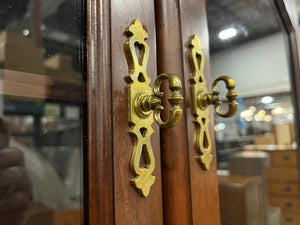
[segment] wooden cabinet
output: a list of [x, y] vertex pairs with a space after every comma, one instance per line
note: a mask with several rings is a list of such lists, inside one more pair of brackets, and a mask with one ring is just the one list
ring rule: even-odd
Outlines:
[[260, 225], [264, 225], [266, 220], [264, 213], [265, 209], [263, 192], [262, 187], [262, 182], [260, 177], [255, 177], [232, 175], [227, 176], [219, 176], [218, 178], [219, 182], [220, 200], [221, 219], [222, 225], [248, 225], [253, 224]]
[[[207, 81], [207, 88], [210, 89], [208, 30], [207, 26], [205, 0], [188, 0], [184, 1], [158, 0], [154, 1], [142, 0], [127, 0], [123, 1], [113, 0], [88, 0], [87, 10], [88, 88], [88, 134], [88, 152], [87, 157], [88, 165], [88, 199], [86, 219], [90, 225], [134, 225], [138, 224], [149, 225], [220, 225], [218, 186], [216, 168], [215, 145], [213, 131], [213, 113], [210, 107], [209, 121], [209, 134], [211, 139], [213, 159], [211, 167], [208, 171], [202, 169], [197, 159], [198, 155], [194, 143], [196, 127], [193, 123], [190, 74], [191, 70], [187, 55], [188, 47], [187, 43], [191, 35], [197, 34], [202, 42], [205, 61], [204, 74]], [[180, 122], [174, 128], [160, 129], [155, 122], [152, 126], [154, 132], [151, 138], [151, 142], [156, 163], [154, 172], [155, 182], [148, 197], [142, 197], [131, 184], [130, 180], [134, 177], [130, 168], [130, 163], [134, 139], [129, 135], [127, 87], [126, 76], [129, 70], [124, 50], [124, 44], [126, 37], [125, 30], [138, 17], [148, 34], [149, 56], [147, 72], [151, 80], [150, 87], [160, 73], [174, 73], [181, 79], [183, 89], [179, 92], [184, 97], [184, 101], [181, 105], [183, 112]], [[165, 85], [160, 91], [168, 92]], [[282, 5], [282, 11], [286, 14], [286, 9]], [[163, 104], [168, 111], [168, 104]]]
[[[220, 225], [216, 161], [215, 156], [209, 171], [204, 171], [198, 161], [193, 139], [195, 131], [191, 109], [191, 99], [189, 75], [192, 71], [186, 54], [189, 49], [186, 44], [192, 34], [198, 34], [204, 46], [204, 52], [206, 63], [205, 70], [205, 78], [209, 80], [208, 32], [205, 11], [205, 1], [160, 1], [134, 0], [119, 1], [113, 0], [109, 1], [88, 1], [89, 28], [88, 37], [89, 49], [88, 53], [89, 71], [88, 95], [89, 101], [88, 109], [89, 125], [89, 158], [89, 224], [139, 224], [150, 225], [169, 224], [176, 225], [191, 224]], [[172, 128], [160, 129], [155, 122], [152, 126], [154, 131], [151, 141], [156, 163], [154, 172], [155, 182], [148, 197], [141, 197], [129, 181], [134, 177], [130, 168], [130, 162], [134, 140], [129, 134], [127, 90], [127, 84], [124, 79], [128, 73], [128, 64], [123, 47], [126, 40], [125, 29], [138, 17], [150, 37], [146, 40], [149, 46], [149, 60], [147, 68], [148, 75], [151, 79], [151, 86], [158, 75], [162, 73], [174, 73], [180, 78], [183, 87], [181, 91], [184, 101], [181, 105], [183, 109], [183, 115], [178, 125]], [[213, 144], [213, 118], [210, 114], [210, 133]], [[163, 87], [161, 91], [166, 92], [167, 88]]]
[[[199, 108], [207, 114], [207, 118], [197, 117], [193, 106], [217, 101], [215, 97], [205, 99], [198, 96], [206, 88], [211, 92], [209, 41], [205, 0], [86, 0], [25, 0], [7, 0], [0, 4], [0, 28], [4, 30], [0, 36], [0, 95], [0, 110], [11, 115], [26, 116], [30, 107], [30, 114], [24, 127], [16, 126], [13, 135], [34, 136], [30, 147], [46, 147], [40, 153], [49, 160], [43, 161], [38, 154], [25, 164], [17, 154], [18, 165], [26, 175], [24, 165], [28, 166], [28, 171], [35, 175], [33, 187], [28, 176], [21, 176], [16, 182], [10, 175], [6, 180], [9, 184], [0, 189], [0, 224], [16, 224], [2, 221], [8, 215], [9, 219], [22, 221], [21, 217], [7, 213], [14, 202], [12, 196], [18, 200], [19, 184], [26, 195], [26, 204], [33, 199], [38, 204], [28, 211], [31, 223], [60, 224], [74, 223], [91, 225], [220, 225], [219, 199], [215, 142], [213, 107]], [[139, 42], [134, 44], [130, 53], [136, 57], [136, 65], [148, 70], [139, 71], [135, 79], [142, 83], [147, 82], [152, 89], [159, 74], [172, 73], [179, 77], [182, 88], [178, 92], [183, 96], [181, 121], [172, 128], [161, 128], [155, 123], [150, 126], [136, 129], [135, 136], [130, 134], [136, 125], [129, 117], [128, 111], [136, 106], [129, 101], [131, 80], [128, 75], [133, 70], [125, 43], [133, 32], [127, 29], [137, 18], [141, 23], [140, 30], [149, 48], [149, 57], [145, 63], [146, 47]], [[297, 188], [297, 174], [295, 155], [284, 154], [271, 160], [277, 165], [268, 169], [269, 187], [273, 205], [284, 206], [285, 221], [296, 224], [299, 205], [295, 200], [299, 195]], [[294, 76], [293, 80], [296, 99], [300, 99], [300, 78], [296, 37], [298, 23], [290, 12], [290, 1], [272, 0], [288, 32]], [[251, 215], [262, 211], [261, 194], [256, 191], [260, 180], [255, 178], [248, 180], [239, 179], [234, 182], [242, 186], [233, 200], [242, 202]], [[155, 166], [152, 174], [154, 183], [151, 187], [149, 195], [141, 194], [132, 181], [136, 176], [132, 168], [136, 165], [142, 171], [146, 171], [154, 156]], [[165, 96], [155, 95], [162, 98], [162, 118], [166, 121], [171, 107], [168, 102], [169, 86], [164, 81], [159, 89]], [[151, 148], [153, 155], [149, 153], [149, 142], [140, 145], [139, 161], [132, 166], [133, 150], [137, 145], [137, 139], [144, 139], [147, 132], [151, 134]], [[191, 39], [196, 34], [200, 39], [198, 52], [192, 56], [194, 68], [190, 64], [188, 53], [193, 47]], [[8, 148], [8, 130], [3, 122], [4, 139], [2, 148]], [[203, 83], [199, 91], [192, 97], [194, 83]], [[203, 155], [212, 160], [210, 166], [203, 166]], [[201, 76], [190, 77], [197, 66]], [[230, 98], [235, 99], [236, 93], [228, 86]], [[23, 153], [28, 154], [33, 150], [22, 146]], [[235, 214], [243, 223], [245, 214]], [[259, 208], [251, 208], [252, 202], [258, 202]], [[12, 164], [5, 169], [18, 166], [2, 160], [4, 164]], [[6, 204], [1, 204], [2, 198], [8, 197]], [[54, 173], [43, 173], [46, 167]], [[75, 183], [68, 181], [67, 172]], [[170, 102], [178, 101], [178, 94]], [[280, 185], [274, 184], [278, 179], [282, 181]], [[37, 193], [32, 197], [32, 187]], [[254, 217], [248, 216], [249, 221], [254, 221]], [[69, 149], [65, 149], [65, 143], [69, 143]], [[246, 199], [250, 192], [255, 195]], [[145, 79], [146, 72], [151, 80]], [[4, 169], [0, 164], [2, 176]], [[220, 206], [227, 210], [227, 205]], [[225, 1], [221, 4], [230, 4]]]
[[299, 184], [297, 167], [296, 162], [296, 150], [276, 150], [272, 151], [266, 151], [270, 156], [270, 167], [266, 169], [267, 183], [268, 189], [269, 205], [274, 206], [280, 207], [282, 210], [282, 224], [295, 224], [299, 223], [300, 202], [299, 197]]

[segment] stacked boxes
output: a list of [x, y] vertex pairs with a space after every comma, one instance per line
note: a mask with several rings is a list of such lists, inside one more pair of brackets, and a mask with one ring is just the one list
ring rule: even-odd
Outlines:
[[7, 69], [38, 74], [44, 74], [44, 66], [43, 66], [45, 50], [41, 47], [37, 46], [36, 45], [35, 41], [31, 38], [26, 37], [22, 35], [4, 31], [0, 33], [0, 63], [2, 64], [1, 68]]

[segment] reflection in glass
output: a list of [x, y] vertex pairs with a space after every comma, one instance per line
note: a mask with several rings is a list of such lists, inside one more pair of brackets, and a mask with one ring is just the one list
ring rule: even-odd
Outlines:
[[19, 225], [48, 225], [83, 224], [83, 152], [84, 118], [85, 86], [83, 74], [84, 69], [81, 57], [81, 29], [83, 22], [80, 16], [84, 9], [78, 8], [80, 4], [79, 0], [5, 0], [0, 3], [0, 116], [0, 219], [0, 224]]
[[[207, 4], [208, 21], [210, 41], [211, 80], [221, 75], [230, 75], [235, 81], [238, 94], [239, 110], [234, 117], [225, 119], [215, 115], [215, 132], [218, 170], [219, 178], [221, 225], [236, 224], [276, 225], [289, 223], [294, 224], [299, 224], [300, 205], [296, 153], [297, 145], [295, 135], [295, 118], [293, 97], [291, 91], [290, 77], [289, 46], [286, 41], [287, 34], [279, 18], [278, 13], [273, 1], [267, 0], [249, 0], [241, 1], [209, 0]], [[223, 90], [224, 85], [217, 88]], [[224, 110], [228, 106], [224, 105]]]

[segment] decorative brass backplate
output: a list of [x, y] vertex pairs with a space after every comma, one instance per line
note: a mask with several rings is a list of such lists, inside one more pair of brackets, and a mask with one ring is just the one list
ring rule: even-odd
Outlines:
[[193, 122], [194, 122], [196, 127], [195, 140], [196, 148], [199, 155], [198, 159], [201, 165], [205, 170], [209, 170], [211, 161], [212, 161], [213, 157], [211, 153], [211, 141], [208, 129], [209, 119], [209, 108], [201, 109], [198, 105], [198, 95], [202, 93], [207, 93], [206, 83], [203, 72], [204, 70], [205, 59], [202, 50], [203, 46], [199, 39], [198, 35], [193, 35], [189, 41], [189, 45], [190, 49], [188, 53], [189, 58], [191, 66], [192, 72], [190, 82], [191, 80], [192, 104], [193, 104], [192, 111], [194, 118]]
[[[142, 196], [147, 197], [149, 194], [151, 186], [155, 183], [155, 178], [152, 174], [155, 167], [155, 161], [150, 140], [153, 130], [151, 126], [154, 120], [153, 117], [153, 112], [154, 110], [155, 119], [160, 127], [165, 128], [175, 126], [181, 118], [182, 111], [179, 105], [183, 99], [179, 92], [181, 88], [181, 83], [178, 77], [173, 74], [164, 73], [158, 76], [154, 83], [153, 94], [152, 93], [152, 89], [149, 85], [151, 81], [147, 74], [147, 66], [149, 55], [149, 45], [144, 41], [148, 38], [148, 34], [141, 24], [140, 20], [136, 19], [132, 23], [125, 31], [127, 39], [124, 45], [125, 53], [128, 61], [129, 71], [127, 77], [128, 87], [128, 120], [131, 127], [130, 132], [134, 138], [134, 145], [131, 160], [131, 169], [135, 177], [131, 180], [134, 186]], [[171, 105], [170, 114], [168, 120], [164, 122], [161, 120], [160, 113], [163, 108], [161, 105], [161, 98], [163, 94], [160, 90], [160, 86], [164, 78], [168, 80], [171, 93], [168, 100]], [[144, 167], [140, 168], [140, 161], [143, 153], [148, 164]], [[136, 49], [139, 53], [137, 55]]]
[[[235, 86], [235, 82], [231, 77], [227, 76], [220, 76], [213, 82], [212, 87], [212, 93], [207, 93], [206, 82], [204, 76], [204, 56], [202, 51], [203, 47], [198, 35], [193, 35], [189, 41], [189, 45], [190, 49], [188, 53], [192, 71], [191, 79], [190, 79], [192, 86], [191, 86], [193, 109], [192, 107], [192, 112], [194, 116], [194, 122], [196, 126], [195, 142], [197, 151], [200, 155], [199, 157], [199, 161], [204, 170], [209, 170], [211, 161], [213, 157], [211, 153], [211, 142], [208, 128], [209, 120], [208, 116], [209, 114], [209, 105], [214, 105], [216, 113], [220, 116], [225, 118], [233, 116], [237, 112], [238, 106], [236, 99], [238, 95], [236, 91], [234, 90]], [[223, 103], [219, 99], [220, 92], [216, 90], [216, 86], [219, 81], [224, 81], [228, 90], [226, 97], [228, 101], [228, 111], [225, 113], [221, 113], [219, 106]]]

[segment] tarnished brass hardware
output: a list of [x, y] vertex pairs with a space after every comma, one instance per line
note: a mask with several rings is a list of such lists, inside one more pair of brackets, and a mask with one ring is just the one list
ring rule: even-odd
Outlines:
[[[153, 92], [149, 85], [151, 81], [147, 74], [147, 66], [149, 55], [149, 45], [144, 41], [148, 38], [148, 34], [141, 24], [140, 20], [136, 19], [132, 23], [125, 31], [127, 39], [124, 45], [125, 52], [128, 62], [129, 72], [127, 76], [128, 102], [128, 119], [130, 126], [130, 132], [134, 137], [134, 145], [131, 158], [131, 169], [135, 177], [131, 180], [134, 186], [142, 196], [147, 197], [149, 194], [151, 186], [155, 183], [155, 178], [152, 174], [155, 167], [155, 161], [150, 140], [153, 130], [151, 126], [154, 120], [152, 116], [154, 111], [154, 117], [159, 126], [163, 128], [168, 128], [176, 125], [181, 117], [182, 111], [179, 105], [183, 99], [179, 92], [181, 88], [181, 83], [179, 79], [176, 75], [168, 73], [164, 73], [158, 76], [154, 83]], [[163, 94], [160, 90], [161, 83], [165, 78], [168, 82], [171, 95], [167, 98], [171, 106], [169, 117], [166, 122], [162, 122], [160, 114], [163, 107], [161, 104], [161, 99]], [[143, 153], [146, 157], [147, 165], [141, 168], [139, 164]], [[136, 49], [138, 50], [139, 54], [137, 54]]]
[[154, 95], [158, 98], [162, 98], [163, 94], [160, 90], [160, 86], [163, 80], [167, 79], [169, 83], [169, 90], [171, 91], [171, 95], [168, 98], [168, 100], [171, 105], [170, 114], [168, 119], [164, 122], [162, 121], [160, 116], [161, 110], [165, 109], [159, 103], [154, 109], [154, 113], [155, 119], [158, 124], [161, 128], [167, 128], [175, 126], [179, 121], [181, 117], [182, 113], [182, 109], [180, 108], [180, 104], [183, 100], [183, 98], [179, 92], [180, 89], [182, 88], [180, 80], [176, 75], [169, 73], [170, 74], [164, 73], [160, 75], [159, 75], [155, 81], [153, 91], [154, 89]]
[[[221, 76], [214, 80], [214, 81], [212, 85], [212, 91], [214, 91], [210, 94], [203, 93], [199, 93], [198, 98], [198, 103], [200, 108], [203, 109], [210, 105], [214, 105], [216, 113], [220, 116], [226, 118], [234, 116], [237, 111], [238, 107], [238, 103], [236, 100], [238, 93], [234, 90], [235, 86], [235, 82], [234, 81], [231, 77], [227, 76]], [[223, 103], [219, 100], [219, 96], [220, 92], [216, 90], [216, 86], [219, 81], [224, 81], [228, 90], [226, 97], [228, 101], [228, 111], [225, 113], [221, 113], [219, 106]]]
[[[211, 141], [208, 128], [209, 120], [209, 105], [214, 105], [216, 113], [221, 116], [226, 118], [233, 116], [237, 112], [238, 106], [236, 99], [238, 95], [236, 91], [234, 90], [235, 86], [234, 80], [227, 76], [222, 76], [218, 78], [213, 82], [212, 87], [212, 94], [207, 94], [206, 82], [204, 76], [204, 69], [205, 61], [203, 51], [202, 53], [203, 46], [198, 36], [199, 35], [193, 35], [189, 41], [189, 48], [188, 54], [192, 72], [190, 80], [192, 85], [191, 87], [192, 97], [192, 112], [194, 116], [194, 122], [196, 126], [195, 141], [196, 148], [199, 155], [198, 159], [200, 163], [204, 170], [209, 170], [211, 162], [213, 158], [211, 151]], [[220, 92], [216, 90], [216, 86], [219, 81], [224, 81], [228, 90], [226, 97], [228, 100], [228, 105], [229, 107], [227, 112], [223, 114], [220, 111], [220, 106], [222, 103], [219, 99]]]
[[[149, 116], [152, 110], [154, 110], [154, 116], [155, 120], [161, 128], [169, 128], [175, 126], [179, 121], [181, 117], [182, 113], [182, 109], [180, 107], [180, 103], [184, 100], [179, 91], [182, 88], [180, 80], [176, 75], [169, 73], [164, 73], [159, 75], [155, 81], [153, 89], [154, 95], [141, 94], [137, 95], [134, 105], [136, 112], [139, 116], [144, 118]], [[160, 92], [160, 88], [161, 84], [164, 79], [167, 79], [169, 82], [169, 88], [172, 93], [168, 98], [169, 103], [171, 104], [170, 115], [167, 121], [163, 122], [160, 116], [161, 112], [164, 108], [161, 104], [161, 99], [163, 95], [163, 92]]]

